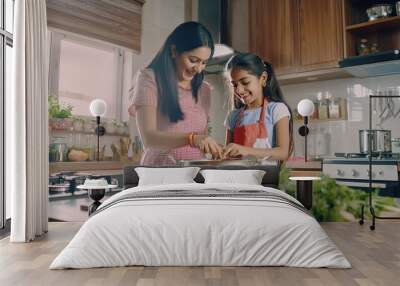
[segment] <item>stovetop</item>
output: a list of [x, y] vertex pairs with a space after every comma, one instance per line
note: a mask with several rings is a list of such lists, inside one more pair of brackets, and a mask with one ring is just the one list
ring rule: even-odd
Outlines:
[[[400, 153], [384, 152], [373, 152], [372, 155], [373, 160], [400, 160]], [[357, 159], [369, 159], [369, 154], [361, 153], [335, 153], [335, 158]]]
[[[381, 182], [385, 181], [399, 184], [399, 178], [400, 154], [396, 153], [374, 153], [371, 159], [371, 169], [369, 168], [370, 158], [367, 154], [357, 153], [335, 153], [335, 157], [324, 159], [322, 165], [324, 174], [337, 180], [351, 181], [351, 186], [356, 186], [356, 185], [361, 186], [359, 182], [364, 182], [363, 184], [370, 179], [370, 171], [372, 169], [371, 176], [372, 181]], [[383, 185], [378, 188], [386, 188]]]
[[[335, 153], [335, 156], [333, 157], [323, 159], [323, 164], [358, 164], [365, 165], [369, 164], [369, 158], [367, 154], [359, 153]], [[373, 165], [400, 165], [400, 153], [374, 153], [371, 160]]]

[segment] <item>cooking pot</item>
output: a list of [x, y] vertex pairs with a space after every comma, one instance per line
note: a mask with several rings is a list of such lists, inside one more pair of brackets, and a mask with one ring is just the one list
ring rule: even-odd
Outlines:
[[371, 138], [371, 145], [372, 143], [371, 150], [373, 152], [391, 152], [391, 131], [389, 130], [381, 130], [373, 129], [371, 130], [359, 130], [359, 139], [360, 153], [361, 153], [365, 154], [369, 152], [369, 146], [370, 142], [369, 137]]

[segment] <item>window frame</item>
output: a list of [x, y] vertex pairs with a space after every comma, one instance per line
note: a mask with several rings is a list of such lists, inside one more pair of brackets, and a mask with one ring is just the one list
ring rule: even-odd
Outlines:
[[[61, 40], [66, 39], [80, 45], [105, 50], [113, 50], [116, 66], [115, 65], [116, 72], [114, 75], [113, 83], [114, 87], [113, 88], [116, 96], [115, 101], [116, 110], [115, 111], [115, 117], [104, 119], [107, 120], [116, 120], [122, 123], [123, 115], [123, 84], [124, 62], [125, 54], [123, 49], [117, 46], [86, 38], [59, 31], [52, 30], [50, 33], [50, 48], [49, 71], [49, 81], [48, 85], [49, 91], [49, 95], [54, 95], [57, 99], [59, 96], [59, 80], [60, 68], [59, 70], [61, 53]], [[79, 115], [78, 117], [83, 118], [92, 119], [92, 116], [83, 116]]]
[[[0, 28], [0, 57], [1, 61], [0, 72], [0, 116], [1, 120], [0, 127], [0, 227], [2, 233], [9, 231], [9, 223], [6, 224], [6, 205], [5, 170], [5, 164], [6, 166], [5, 157], [5, 134], [6, 128], [5, 119], [5, 103], [6, 82], [5, 78], [6, 74], [6, 61], [7, 57], [6, 52], [6, 46], [13, 48], [13, 34], [6, 30], [6, 17], [5, 0], [0, 0], [0, 11], [1, 15]], [[12, 10], [15, 15], [14, 9], [15, 5], [15, 0], [12, 0], [13, 8]]]

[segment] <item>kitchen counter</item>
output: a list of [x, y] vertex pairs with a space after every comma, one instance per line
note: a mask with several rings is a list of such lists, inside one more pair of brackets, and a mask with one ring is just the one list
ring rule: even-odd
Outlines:
[[[125, 163], [120, 161], [86, 161], [84, 162], [49, 162], [49, 174], [65, 171], [90, 171], [90, 173], [97, 175], [102, 175], [105, 171], [109, 175], [117, 175], [122, 174], [122, 170], [125, 165], [132, 165], [136, 163], [131, 161]], [[320, 176], [322, 168], [322, 164], [321, 161], [311, 161], [307, 162], [301, 161], [287, 161], [285, 165], [290, 171], [290, 176]]]
[[298, 160], [294, 161], [287, 161], [285, 164], [286, 168], [288, 168], [290, 173], [289, 174], [290, 176], [297, 177], [311, 176], [312, 177], [320, 177], [322, 172], [322, 162], [320, 161], [310, 161], [306, 162]]
[[301, 170], [322, 170], [322, 162], [320, 161], [310, 161], [306, 162], [298, 160], [294, 161], [287, 161], [285, 164], [286, 167], [290, 169]]

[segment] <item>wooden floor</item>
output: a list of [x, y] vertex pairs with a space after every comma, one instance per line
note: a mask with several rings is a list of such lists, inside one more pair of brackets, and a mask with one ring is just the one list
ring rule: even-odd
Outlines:
[[349, 260], [354, 268], [348, 270], [338, 269], [314, 269], [279, 267], [131, 267], [76, 270], [48, 270], [49, 264], [68, 242], [78, 230], [82, 223], [50, 223], [49, 233], [43, 237], [31, 243], [23, 244], [9, 243], [8, 237], [0, 241], [0, 286], [35, 285], [66, 285], [70, 286], [105, 285], [133, 285], [142, 286], [165, 285], [169, 286], [190, 285], [247, 285], [251, 286], [272, 285], [360, 285], [364, 286], [377, 285], [388, 286], [393, 285], [400, 286], [400, 222], [392, 221], [378, 221], [376, 231], [370, 231], [367, 224], [361, 227], [356, 223], [323, 223], [323, 227]]

